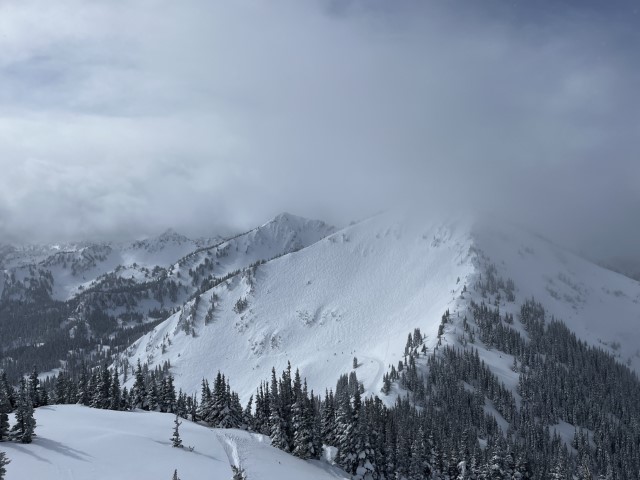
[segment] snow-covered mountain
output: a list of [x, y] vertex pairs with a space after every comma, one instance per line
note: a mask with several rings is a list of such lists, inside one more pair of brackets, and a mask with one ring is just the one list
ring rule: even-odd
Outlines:
[[[0, 315], [4, 321], [0, 323], [0, 348], [5, 348], [6, 358], [0, 359], [0, 368], [8, 369], [11, 376], [16, 374], [36, 363], [41, 371], [53, 370], [70, 357], [78, 359], [89, 355], [99, 362], [103, 354], [98, 347], [107, 343], [112, 352], [127, 346], [136, 338], [190, 299], [234, 272], [310, 245], [334, 231], [333, 227], [319, 221], [309, 220], [287, 214], [282, 214], [263, 225], [228, 239], [213, 238], [192, 240], [170, 230], [156, 237], [129, 243], [84, 243], [35, 247], [3, 247], [0, 253]], [[48, 344], [48, 349], [38, 349], [43, 344]]]
[[[184, 427], [184, 441], [197, 447], [194, 452], [167, 448], [171, 416], [137, 412], [136, 408], [169, 411], [219, 427], [243, 427], [272, 436], [273, 445], [306, 459], [304, 448], [321, 439], [327, 455], [358, 479], [383, 471], [400, 476], [421, 468], [414, 478], [427, 478], [426, 470], [457, 476], [472, 472], [533, 472], [531, 478], [569, 478], [563, 472], [618, 472], [609, 478], [636, 478], [628, 473], [637, 471], [638, 378], [621, 364], [640, 372], [640, 283], [592, 263], [515, 224], [482, 218], [428, 218], [395, 213], [381, 214], [337, 231], [323, 223], [284, 214], [257, 228], [210, 246], [201, 246], [144, 278], [119, 274], [124, 266], [97, 278], [66, 301], [42, 304], [77, 317], [74, 336], [66, 336], [64, 326], [40, 345], [32, 345], [24, 359], [41, 351], [58, 352], [70, 342], [77, 340], [78, 323], [105, 328], [103, 335], [72, 350], [76, 364], [65, 364], [65, 374], [44, 383], [55, 401], [134, 411], [125, 413], [68, 407], [38, 408], [38, 436], [29, 451], [11, 443], [9, 454], [21, 472], [55, 478], [71, 474], [124, 476], [111, 457], [120, 458], [129, 469], [136, 458], [163, 457], [163, 461], [137, 471], [138, 476], [158, 476], [175, 468], [191, 477], [205, 471], [227, 478], [231, 464], [243, 467], [249, 478], [342, 478], [345, 474], [322, 462], [302, 462], [268, 447], [268, 438], [238, 430], [213, 430], [190, 423]], [[152, 317], [151, 308], [174, 312], [168, 318], [130, 327], [124, 322], [115, 329], [108, 321], [135, 312]], [[78, 361], [88, 358], [97, 366], [114, 360], [127, 391], [115, 389], [108, 368], [78, 368]], [[255, 395], [255, 410], [241, 408], [273, 368], [284, 373]], [[335, 387], [335, 396], [307, 398], [306, 386], [287, 369], [289, 362], [301, 372], [316, 395]], [[172, 411], [169, 384], [182, 389]], [[24, 386], [18, 395], [24, 399], [40, 387]], [[201, 379], [214, 380], [213, 394], [205, 383], [199, 399]], [[23, 375], [14, 359], [7, 356], [4, 363]], [[28, 412], [27, 400], [15, 406], [16, 412]], [[131, 345], [131, 334], [147, 331]]]
[[155, 268], [167, 268], [189, 253], [199, 248], [208, 246], [221, 242], [221, 237], [192, 240], [170, 229], [160, 235], [143, 240], [128, 243], [100, 242], [96, 243], [86, 242], [37, 246], [4, 246], [0, 252], [0, 266], [4, 274], [0, 282], [0, 295], [4, 299], [13, 298], [29, 300], [29, 289], [34, 283], [43, 284], [46, 292], [55, 300], [64, 301], [72, 298], [97, 279], [112, 272], [122, 277], [144, 279]]
[[176, 469], [181, 479], [209, 478], [225, 480], [233, 478], [232, 465], [244, 470], [248, 478], [291, 480], [323, 480], [349, 478], [344, 472], [321, 461], [303, 461], [272, 447], [268, 438], [238, 430], [226, 430], [212, 429], [184, 420], [179, 429], [185, 448], [172, 448], [170, 439], [175, 415], [150, 412], [118, 412], [71, 405], [59, 405], [37, 409], [38, 435], [30, 445], [3, 442], [3, 448], [11, 460], [7, 468], [8, 479], [31, 479], [40, 478], [50, 480], [80, 479], [109, 480], [116, 478], [124, 480], [170, 479]]
[[[322, 222], [305, 219], [284, 213], [269, 222], [248, 232], [226, 240], [220, 237], [190, 239], [170, 229], [155, 237], [128, 243], [81, 243], [57, 245], [15, 247], [11, 246], [0, 246], [0, 267], [3, 271], [0, 281], [0, 297], [4, 300], [15, 299], [30, 300], [30, 290], [36, 285], [54, 300], [67, 301], [94, 287], [105, 290], [105, 283], [115, 278], [127, 280], [142, 284], [154, 279], [166, 271], [182, 285], [188, 282], [179, 280], [183, 273], [188, 279], [188, 270], [198, 270], [189, 283], [194, 284], [206, 275], [223, 276], [236, 269], [308, 246], [333, 231], [332, 227]], [[216, 261], [207, 262], [214, 256]], [[190, 295], [192, 289], [186, 288]]]
[[[384, 372], [403, 358], [407, 335], [417, 327], [426, 335], [426, 347], [434, 349], [442, 314], [447, 310], [460, 321], [469, 311], [469, 300], [483, 301], [476, 287], [489, 274], [504, 280], [511, 279], [513, 298], [493, 298], [503, 310], [516, 312], [522, 302], [533, 297], [546, 306], [548, 313], [562, 319], [580, 338], [614, 353], [622, 361], [640, 370], [640, 283], [590, 263], [544, 239], [511, 224], [469, 219], [425, 221], [382, 215], [342, 229], [298, 251], [246, 269], [190, 300], [182, 309], [132, 345], [121, 359], [130, 366], [140, 360], [154, 366], [170, 361], [177, 385], [189, 392], [197, 392], [202, 378], [221, 370], [231, 378], [236, 389], [246, 400], [261, 380], [267, 379], [273, 366], [282, 371], [289, 361], [300, 369], [316, 392], [333, 386], [338, 375], [352, 371], [354, 356], [360, 365], [356, 372], [369, 393], [379, 393]], [[447, 326], [444, 342], [455, 343], [458, 326]]]

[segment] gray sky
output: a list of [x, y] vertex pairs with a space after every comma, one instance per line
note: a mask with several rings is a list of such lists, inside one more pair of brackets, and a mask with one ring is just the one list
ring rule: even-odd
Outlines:
[[40, 241], [86, 237], [139, 237], [172, 227], [189, 234], [207, 234], [223, 227], [243, 228], [260, 223], [281, 210], [340, 222], [370, 213], [400, 198], [421, 201], [428, 210], [442, 205], [488, 209], [516, 217], [564, 243], [604, 255], [637, 251], [640, 243], [640, 43], [640, 17], [632, 2], [561, 1], [277, 0], [93, 0], [0, 0], [0, 233], [5, 241]]

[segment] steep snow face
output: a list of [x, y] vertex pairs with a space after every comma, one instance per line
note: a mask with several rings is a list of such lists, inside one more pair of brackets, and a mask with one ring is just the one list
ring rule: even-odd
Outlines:
[[392, 221], [386, 216], [374, 218], [335, 233], [303, 250], [282, 257], [242, 273], [208, 291], [133, 345], [125, 355], [130, 366], [139, 360], [153, 364], [170, 361], [179, 387], [190, 393], [198, 391], [202, 377], [211, 378], [219, 369], [229, 376], [233, 387], [246, 399], [254, 390], [260, 381], [269, 377], [272, 365], [279, 370], [285, 369], [288, 361], [299, 368], [316, 392], [333, 387], [339, 374], [350, 372], [356, 356], [360, 365], [357, 372], [369, 392], [379, 392], [383, 373], [402, 357], [408, 333], [418, 326], [428, 335], [427, 344], [433, 347], [441, 314], [454, 304], [467, 278], [475, 272], [471, 259], [469, 226], [462, 222], [436, 222], [418, 224]]
[[311, 480], [325, 480], [348, 477], [341, 471], [321, 462], [305, 462], [270, 446], [269, 438], [241, 431], [212, 429], [184, 420], [179, 430], [184, 445], [194, 447], [193, 451], [171, 447], [174, 415], [144, 412], [118, 412], [67, 405], [40, 408], [36, 410], [37, 434], [32, 444], [3, 443], [2, 447], [11, 461], [7, 468], [7, 479], [32, 479], [39, 478], [51, 480], [82, 479], [106, 480], [119, 479], [170, 479], [176, 468], [181, 479], [211, 478], [228, 479], [233, 477], [231, 465], [242, 467], [249, 477], [270, 480], [290, 479]]
[[602, 348], [617, 356], [621, 362], [640, 372], [640, 282], [601, 267], [563, 249], [541, 237], [514, 226], [485, 222], [474, 227], [474, 244], [482, 258], [478, 258], [478, 264], [494, 263], [500, 276], [513, 279], [516, 286], [516, 306], [533, 297], [544, 305], [548, 313], [561, 320], [580, 338], [591, 344]]

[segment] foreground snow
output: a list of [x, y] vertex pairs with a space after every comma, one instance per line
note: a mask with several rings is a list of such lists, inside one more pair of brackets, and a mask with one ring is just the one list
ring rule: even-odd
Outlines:
[[248, 479], [276, 480], [323, 480], [347, 477], [324, 462], [307, 462], [300, 460], [270, 446], [267, 438], [242, 431], [212, 429], [186, 421], [179, 427], [184, 446], [193, 446], [194, 450], [173, 448], [169, 439], [172, 433], [174, 416], [168, 414], [141, 412], [116, 412], [71, 405], [61, 405], [36, 409], [37, 435], [32, 444], [4, 443], [0, 445], [11, 460], [7, 470], [7, 480], [29, 479], [66, 480], [80, 479], [107, 480], [118, 479], [123, 480], [170, 479], [176, 468], [182, 480], [192, 480], [206, 478], [225, 480], [232, 478], [231, 463], [245, 470]]

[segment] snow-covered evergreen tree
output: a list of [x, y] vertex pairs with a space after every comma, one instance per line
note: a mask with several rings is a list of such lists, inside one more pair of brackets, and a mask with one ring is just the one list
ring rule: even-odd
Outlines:
[[333, 394], [332, 390], [325, 393], [325, 398], [322, 405], [321, 420], [321, 436], [323, 443], [327, 445], [336, 446], [336, 428], [335, 424], [336, 420], [335, 415], [335, 407]]
[[34, 434], [36, 423], [34, 416], [34, 412], [31, 395], [24, 379], [21, 379], [17, 405], [15, 415], [16, 422], [12, 429], [11, 436], [23, 443], [31, 443]]
[[8, 388], [3, 382], [0, 382], [0, 442], [5, 440], [8, 438], [9, 430], [9, 420], [8, 415], [12, 410]]
[[183, 444], [179, 433], [179, 428], [182, 422], [180, 422], [179, 417], [177, 414], [175, 417], [173, 434], [171, 438], [172, 443], [172, 447], [179, 448], [183, 448]]
[[33, 407], [36, 408], [43, 404], [42, 399], [42, 391], [39, 378], [39, 374], [35, 365], [34, 365], [33, 369], [28, 378], [27, 391], [28, 391], [32, 401]]
[[109, 394], [109, 404], [108, 408], [112, 410], [120, 410], [122, 406], [122, 392], [120, 387], [119, 378], [119, 374], [117, 365], [114, 370], [113, 374], [111, 378], [111, 382]]
[[132, 401], [132, 407], [142, 409], [148, 409], [148, 403], [147, 394], [144, 375], [140, 361], [138, 360], [135, 373], [135, 380], [134, 384], [131, 389]]
[[243, 428], [250, 430], [255, 430], [254, 423], [254, 418], [252, 413], [253, 403], [253, 395], [251, 395], [242, 413], [242, 420]]
[[313, 413], [308, 403], [308, 399], [306, 391], [306, 381], [304, 391], [301, 387], [300, 371], [296, 370], [293, 387], [295, 402], [292, 407], [293, 448], [293, 454], [298, 457], [304, 459], [315, 458], [316, 454], [313, 441]]
[[6, 468], [5, 468], [10, 462], [5, 453], [0, 451], [0, 480], [4, 480], [5, 478], [6, 472]]
[[349, 473], [355, 473], [356, 461], [356, 455], [353, 449], [353, 440], [354, 426], [353, 411], [348, 391], [343, 389], [340, 393], [336, 392], [337, 397], [336, 426], [337, 437], [336, 440], [338, 450], [337, 457], [337, 463]]

